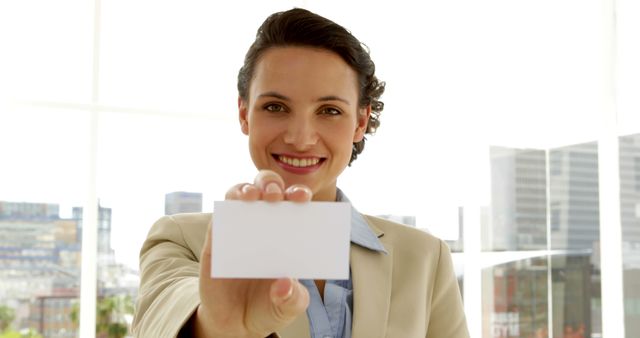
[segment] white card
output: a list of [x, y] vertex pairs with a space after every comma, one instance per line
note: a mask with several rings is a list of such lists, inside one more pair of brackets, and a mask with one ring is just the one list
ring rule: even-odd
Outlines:
[[279, 278], [286, 277], [304, 279], [349, 279], [349, 262], [351, 207], [347, 202], [310, 202], [306, 203], [257, 201], [253, 202], [233, 201], [215, 201], [214, 206], [214, 213], [212, 229], [212, 278]]

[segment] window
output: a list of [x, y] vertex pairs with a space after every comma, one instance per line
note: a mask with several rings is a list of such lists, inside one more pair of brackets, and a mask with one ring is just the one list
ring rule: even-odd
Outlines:
[[[639, 131], [640, 37], [640, 5], [628, 0], [604, 2], [617, 5], [615, 37], [601, 3], [564, 0], [549, 2], [521, 2], [456, 0], [449, 2], [376, 2], [365, 6], [345, 1], [279, 1], [217, 4], [211, 3], [104, 1], [94, 14], [93, 2], [29, 0], [0, 3], [0, 39], [4, 46], [0, 61], [0, 140], [3, 163], [0, 171], [0, 304], [16, 311], [15, 330], [30, 328], [49, 335], [76, 336], [78, 327], [69, 317], [79, 297], [81, 246], [96, 246], [98, 300], [113, 296], [131, 300], [137, 294], [139, 249], [151, 224], [163, 214], [186, 210], [209, 210], [231, 184], [252, 179], [254, 170], [237, 123], [235, 77], [256, 28], [268, 13], [294, 6], [306, 7], [345, 25], [369, 46], [381, 78], [388, 83], [380, 130], [367, 141], [366, 151], [345, 172], [338, 183], [361, 212], [404, 219], [449, 241], [453, 251], [473, 334], [484, 337], [559, 336], [577, 332], [593, 337], [603, 333], [603, 321], [610, 313], [602, 303], [605, 257], [600, 255], [602, 202], [608, 201], [600, 190], [599, 136], [602, 131], [603, 104], [610, 95], [603, 90], [603, 68], [619, 65], [615, 86], [619, 114], [620, 208], [623, 250], [624, 326], [627, 338], [640, 336], [640, 231], [640, 142]], [[99, 201], [96, 243], [82, 243], [84, 206], [93, 186]], [[55, 319], [61, 326], [39, 326], [42, 318]], [[91, 117], [97, 115], [97, 127], [92, 130]], [[615, 55], [616, 60], [603, 60], [601, 55]], [[407, 196], [410, 187], [422, 193]]]

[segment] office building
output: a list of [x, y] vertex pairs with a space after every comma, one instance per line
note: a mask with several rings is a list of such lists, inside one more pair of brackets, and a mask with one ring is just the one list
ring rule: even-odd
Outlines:
[[[98, 235], [98, 247], [97, 245], [99, 259], [113, 259], [113, 250], [111, 246], [111, 220], [112, 210], [109, 208], [105, 208], [99, 205], [98, 212], [98, 221], [97, 225]], [[72, 218], [77, 221], [80, 229], [78, 241], [81, 241], [81, 234], [83, 214], [83, 207], [74, 207], [72, 210]]]
[[544, 150], [530, 149], [516, 149], [501, 147], [490, 147], [491, 171], [491, 220], [483, 230], [483, 250], [503, 251], [508, 250], [539, 250], [546, 249], [547, 240], [546, 221], [547, 204], [546, 189], [546, 155]]
[[[82, 229], [82, 208], [73, 208], [71, 219], [60, 219], [58, 205], [54, 204], [13, 202], [0, 202], [0, 285], [0, 303], [15, 309], [16, 317], [13, 327], [21, 329], [28, 328], [36, 329], [44, 337], [77, 337], [77, 325], [71, 321], [70, 313], [78, 297], [80, 286], [80, 272]], [[139, 280], [136, 272], [114, 262], [114, 253], [110, 245], [111, 227], [111, 209], [99, 207], [98, 220], [98, 293], [100, 297], [117, 294], [135, 297]]]
[[[498, 147], [491, 147], [491, 220], [483, 230], [483, 250], [494, 251], [546, 250], [548, 245], [561, 254], [553, 255], [549, 261], [546, 256], [532, 257], [516, 262], [499, 265], [484, 272], [485, 283], [493, 295], [491, 309], [486, 310], [494, 313], [489, 326], [493, 328], [488, 334], [524, 335], [541, 333], [547, 330], [548, 319], [538, 315], [547, 312], [546, 307], [553, 306], [553, 334], [557, 336], [579, 331], [588, 336], [601, 331], [599, 248], [599, 200], [597, 143], [591, 142], [546, 150], [542, 149], [517, 149]], [[551, 271], [552, 289], [548, 289], [548, 275]], [[550, 291], [552, 303], [548, 303]], [[548, 223], [550, 237], [547, 236]], [[517, 326], [512, 322], [517, 318]]]
[[171, 215], [179, 213], [185, 213], [202, 212], [202, 193], [184, 192], [174, 192], [165, 194], [165, 215]]
[[640, 334], [640, 134], [620, 137], [620, 145], [621, 215], [623, 248], [623, 269], [625, 309], [625, 329], [628, 337], [635, 337]]

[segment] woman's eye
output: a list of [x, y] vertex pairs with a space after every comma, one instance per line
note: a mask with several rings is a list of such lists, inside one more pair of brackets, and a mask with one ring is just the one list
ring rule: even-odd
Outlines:
[[269, 104], [264, 107], [264, 108], [266, 111], [273, 112], [281, 112], [285, 111], [284, 107], [282, 105], [278, 104]]
[[334, 116], [336, 115], [340, 115], [341, 113], [341, 111], [335, 108], [327, 107], [325, 109], [324, 107], [321, 111], [322, 114]]

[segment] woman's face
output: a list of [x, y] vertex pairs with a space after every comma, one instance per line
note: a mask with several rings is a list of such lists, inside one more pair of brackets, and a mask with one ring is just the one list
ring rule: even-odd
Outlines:
[[335, 200], [337, 178], [350, 161], [353, 143], [362, 140], [371, 108], [359, 108], [357, 74], [340, 56], [330, 51], [305, 47], [274, 47], [265, 51], [257, 62], [248, 93], [248, 101], [239, 99], [239, 114], [242, 132], [249, 136], [250, 155], [257, 169], [270, 169], [280, 174], [287, 185], [303, 184], [312, 189], [314, 200]]

